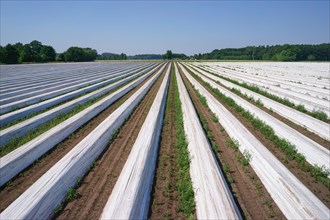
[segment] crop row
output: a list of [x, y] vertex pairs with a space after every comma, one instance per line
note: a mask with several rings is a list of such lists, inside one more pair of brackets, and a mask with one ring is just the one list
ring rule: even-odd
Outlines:
[[[222, 105], [195, 79], [182, 67], [184, 74], [200, 93], [205, 97], [209, 107], [218, 118], [220, 123], [224, 128], [231, 138], [238, 143], [235, 144], [242, 153], [247, 152], [251, 155], [251, 159], [250, 164], [280, 209], [287, 218], [313, 218], [317, 216], [320, 218], [325, 218], [328, 214], [329, 209], [293, 175], [278, 159], [264, 146]], [[291, 200], [293, 196], [299, 199], [295, 200]], [[315, 206], [311, 204], [317, 204]]]
[[243, 71], [239, 71], [235, 69], [228, 69], [212, 65], [210, 66], [202, 66], [206, 69], [214, 73], [230, 79], [235, 80], [241, 83], [245, 83], [252, 86], [256, 86], [261, 88], [269, 93], [277, 96], [287, 101], [288, 104], [298, 106], [304, 106], [305, 110], [311, 112], [324, 112], [328, 116], [330, 116], [330, 112], [328, 104], [329, 96], [329, 88], [325, 87], [319, 88], [315, 92], [316, 86], [314, 84], [309, 86], [305, 85], [300, 88], [295, 90], [295, 86], [291, 85], [286, 85], [285, 81], [280, 81], [271, 78], [273, 72], [268, 72], [266, 76], [259, 76], [258, 72], [257, 75], [248, 74]]
[[[22, 172], [32, 172], [37, 160], [44, 161], [44, 155], [52, 155], [52, 151], [61, 143], [70, 139], [70, 135], [88, 126], [90, 122], [116, 104], [116, 108], [103, 118], [74, 144], [71, 149], [55, 162], [2, 209], [0, 219], [41, 218], [56, 217], [73, 202], [82, 199], [78, 195], [83, 192], [86, 178], [90, 178], [89, 173], [101, 168], [102, 158], [107, 155], [109, 161], [120, 164], [117, 174], [110, 178], [113, 183], [107, 184], [109, 177], [103, 177], [95, 188], [95, 194], [103, 198], [98, 205], [98, 218], [143, 219], [150, 217], [153, 190], [165, 187], [168, 195], [178, 194], [176, 203], [180, 203], [174, 213], [184, 212], [189, 218], [210, 219], [241, 219], [246, 217], [241, 208], [247, 201], [237, 200], [237, 196], [232, 187], [228, 167], [217, 154], [217, 147], [213, 141], [213, 137], [204, 119], [197, 110], [191, 92], [197, 95], [204, 108], [211, 112], [212, 121], [218, 124], [230, 138], [230, 145], [239, 152], [242, 166], [251, 168], [271, 198], [265, 205], [273, 203], [286, 218], [330, 218], [328, 204], [319, 198], [258, 139], [234, 113], [228, 110], [228, 105], [235, 109], [248, 120], [258, 123], [257, 129], [265, 128], [270, 133], [262, 133], [272, 142], [281, 142], [278, 146], [286, 144], [292, 146], [296, 155], [301, 155], [306, 162], [321, 167], [322, 180], [327, 186], [328, 180], [329, 150], [278, 119], [266, 113], [253, 102], [247, 101], [241, 96], [252, 97], [264, 106], [277, 112], [292, 122], [304, 127], [326, 142], [330, 139], [327, 134], [328, 124], [217, 76], [215, 69], [200, 64], [180, 63], [155, 63], [97, 64], [67, 65], [68, 71], [62, 63], [56, 71], [56, 65], [51, 64], [48, 70], [39, 66], [23, 69], [21, 78], [14, 74], [15, 67], [7, 66], [2, 85], [7, 94], [4, 105], [44, 95], [45, 101], [34, 99], [37, 103], [0, 115], [2, 122], [7, 114], [13, 114], [36, 105], [44, 106], [5, 123], [1, 131], [2, 147], [9, 150], [0, 158], [0, 183], [2, 191], [13, 185]], [[168, 140], [175, 139], [176, 144], [168, 148], [178, 148], [178, 159], [172, 162], [178, 166], [177, 170], [167, 170], [170, 179], [172, 172], [177, 172], [180, 179], [173, 188], [174, 194], [169, 193], [171, 185], [167, 182], [164, 186], [156, 186], [155, 176], [158, 168], [159, 148], [163, 148], [161, 138], [167, 131]], [[164, 115], [167, 108], [175, 113], [176, 122], [171, 121], [175, 133], [164, 130]], [[113, 142], [124, 138], [132, 142], [124, 157], [113, 152], [125, 152]], [[91, 203], [74, 207], [82, 213], [89, 212]], [[42, 105], [50, 100], [65, 96], [74, 93], [71, 97], [55, 102], [50, 101], [47, 106]], [[136, 111], [140, 111], [141, 126], [138, 118], [132, 119]], [[10, 89], [17, 85], [23, 92], [21, 94]], [[73, 81], [64, 73], [54, 76], [61, 71], [72, 74]], [[26, 139], [26, 143], [14, 145], [19, 139]], [[88, 83], [82, 89], [80, 83]], [[123, 129], [127, 123], [132, 127]], [[94, 80], [93, 73], [99, 78]], [[237, 94], [233, 93], [233, 89], [238, 90]], [[171, 97], [175, 102], [168, 102]], [[144, 108], [138, 108], [143, 103]], [[49, 93], [55, 97], [48, 97]], [[61, 80], [65, 81], [61, 86]]]

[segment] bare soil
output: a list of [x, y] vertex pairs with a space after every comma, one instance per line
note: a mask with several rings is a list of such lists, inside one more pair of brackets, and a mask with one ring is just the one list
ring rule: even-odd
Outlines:
[[[246, 166], [242, 166], [241, 159], [243, 156], [239, 151], [232, 148], [229, 144], [230, 137], [229, 136], [219, 122], [212, 121], [212, 112], [207, 107], [203, 106], [187, 78], [182, 74], [181, 74], [187, 89], [197, 111], [206, 121], [209, 129], [213, 137], [213, 142], [217, 145], [218, 149], [216, 155], [219, 160], [221, 167], [234, 196], [240, 207], [244, 218], [249, 219], [265, 219], [269, 218], [280, 219], [285, 219], [285, 217], [275, 203], [250, 165]], [[226, 171], [224, 171], [224, 166], [226, 166]]]
[[322, 201], [330, 209], [330, 193], [329, 189], [320, 182], [316, 181], [314, 177], [308, 172], [301, 169], [301, 165], [300, 165], [294, 160], [290, 160], [286, 159], [286, 155], [278, 148], [274, 142], [270, 140], [263, 134], [262, 134], [260, 130], [254, 128], [253, 124], [237, 112], [234, 108], [223, 102], [215, 95], [213, 91], [208, 88], [205, 83], [196, 78], [213, 96], [233, 114], [252, 134], [270, 151], [272, 152], [274, 156], [284, 164], [302, 183]]
[[157, 163], [156, 167], [153, 187], [152, 191], [148, 218], [153, 219], [184, 219], [189, 218], [184, 213], [179, 211], [179, 196], [175, 188], [179, 178], [178, 170], [179, 170], [176, 160], [178, 151], [176, 147], [176, 115], [174, 107], [174, 79], [175, 75], [173, 71], [171, 75], [165, 113], [162, 130]]
[[[36, 162], [24, 170], [18, 175], [6, 184], [0, 188], [0, 213], [7, 207], [45, 173], [54, 165], [75, 146], [83, 139], [93, 130], [107, 117], [113, 112], [136, 91], [143, 85], [146, 81], [133, 89], [118, 100], [94, 118], [88, 122], [72, 134], [67, 138], [57, 145], [43, 156]], [[150, 75], [147, 80], [151, 77]]]
[[82, 183], [77, 190], [78, 198], [67, 204], [62, 212], [55, 218], [60, 219], [97, 219], [99, 218], [117, 180], [128, 157], [151, 106], [163, 79], [165, 74], [163, 73], [158, 79], [134, 111], [127, 122], [123, 126], [115, 139], [105, 150], [96, 163], [93, 169], [82, 179]]

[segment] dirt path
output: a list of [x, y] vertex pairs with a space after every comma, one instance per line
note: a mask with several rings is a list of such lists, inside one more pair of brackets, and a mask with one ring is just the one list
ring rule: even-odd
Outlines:
[[[23, 171], [16, 177], [9, 182], [0, 189], [0, 212], [1, 212], [28, 188], [45, 173], [65, 155], [85, 137], [103, 121], [110, 114], [114, 111], [126, 100], [145, 83], [144, 82], [129, 92], [109, 107], [102, 112], [71, 135], [66, 139], [56, 146], [49, 152], [42, 157], [36, 162], [27, 168]], [[146, 81], [153, 76], [149, 76], [145, 81]]]
[[220, 160], [221, 166], [228, 182], [230, 183], [232, 191], [236, 198], [245, 218], [250, 219], [266, 219], [268, 218], [285, 219], [285, 218], [270, 196], [253, 170], [250, 166], [243, 166], [239, 158], [243, 156], [238, 150], [234, 150], [229, 144], [230, 138], [224, 129], [219, 123], [212, 120], [212, 113], [207, 107], [203, 106], [196, 93], [187, 79], [183, 74], [181, 74], [190, 96], [195, 106], [198, 113], [205, 119], [213, 138], [213, 141], [218, 147], [217, 155]]
[[261, 133], [261, 131], [255, 128], [252, 123], [245, 118], [237, 112], [234, 108], [223, 102], [215, 95], [213, 91], [208, 88], [205, 83], [196, 78], [206, 89], [238, 119], [264, 146], [268, 148], [268, 150], [272, 152], [274, 156], [276, 156], [294, 175], [330, 209], [330, 191], [320, 182], [315, 181], [315, 179], [308, 171], [303, 171], [298, 162], [294, 160], [290, 160], [286, 159], [286, 155], [276, 146], [274, 142], [268, 139], [265, 135]]
[[174, 107], [174, 79], [175, 75], [172, 70], [170, 78], [169, 91], [166, 106], [164, 120], [162, 130], [157, 163], [156, 167], [153, 187], [152, 191], [148, 218], [153, 219], [186, 219], [187, 217], [184, 213], [179, 211], [178, 196], [179, 196], [175, 188], [179, 178], [178, 170], [179, 170], [176, 162], [177, 156], [176, 156], [178, 151], [176, 147], [176, 115]]
[[99, 218], [115, 184], [128, 157], [132, 147], [146, 117], [164, 77], [165, 69], [163, 73], [159, 78], [138, 106], [133, 112], [129, 119], [121, 129], [114, 141], [107, 147], [105, 151], [97, 161], [93, 169], [83, 178], [81, 186], [77, 190], [78, 199], [68, 203], [62, 212], [56, 219], [97, 219]]

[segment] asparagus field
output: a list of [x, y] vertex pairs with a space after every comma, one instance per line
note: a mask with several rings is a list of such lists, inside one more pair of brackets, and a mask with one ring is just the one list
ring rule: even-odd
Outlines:
[[52, 64], [1, 65], [0, 102], [0, 219], [182, 219], [330, 219], [330, 88], [329, 63], [249, 62], [186, 62], [134, 61], [128, 62], [97, 62]]

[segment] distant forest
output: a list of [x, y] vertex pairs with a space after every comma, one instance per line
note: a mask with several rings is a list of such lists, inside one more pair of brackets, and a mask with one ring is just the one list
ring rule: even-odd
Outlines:
[[128, 55], [128, 59], [133, 60], [159, 60], [163, 59], [162, 55], [160, 54], [137, 54], [139, 55], [129, 56]]
[[15, 44], [8, 44], [4, 47], [0, 46], [0, 63], [10, 64], [25, 63], [38, 63], [59, 61], [66, 62], [75, 62], [94, 61], [97, 56], [97, 51], [93, 49], [89, 48], [71, 47], [66, 51], [62, 53], [56, 53], [55, 49], [52, 46], [44, 45], [40, 42], [36, 40], [31, 42], [23, 45], [23, 44], [19, 42]]
[[127, 54], [122, 53], [120, 54], [110, 53], [106, 52], [108, 53], [103, 53], [100, 55], [98, 55], [97, 60], [159, 60], [163, 59], [163, 56], [159, 54], [141, 54], [130, 56], [125, 55]]
[[238, 48], [216, 49], [209, 53], [201, 54], [196, 54], [191, 58], [199, 60], [264, 60], [287, 61], [330, 61], [330, 44], [323, 43], [325, 44], [313, 45], [292, 45], [284, 44], [286, 45], [264, 46], [250, 46], [242, 48]]
[[102, 54], [97, 56], [96, 59], [99, 60], [127, 60], [127, 55], [123, 53], [119, 54], [111, 53], [105, 52], [107, 53], [102, 53]]
[[41, 42], [35, 40], [27, 44], [23, 44], [19, 42], [13, 45], [9, 44], [4, 47], [0, 46], [0, 63], [14, 64], [18, 63], [37, 62], [47, 62], [54, 61], [56, 57], [56, 53], [53, 47], [52, 46], [44, 45], [43, 46]]
[[27, 44], [23, 44], [19, 42], [15, 44], [8, 44], [5, 46], [0, 46], [0, 63], [12, 64], [21, 63], [31, 63], [52, 62], [56, 61], [61, 62], [79, 62], [101, 60], [162, 60], [160, 59], [169, 60], [175, 59], [180, 60], [255, 60], [293, 61], [330, 61], [330, 44], [328, 43], [313, 45], [291, 45], [287, 44], [283, 45], [267, 46], [250, 46], [242, 48], [238, 48], [216, 49], [209, 53], [197, 54], [190, 56], [180, 53], [173, 53], [170, 49], [164, 54], [140, 54], [132, 56], [128, 56], [123, 53], [119, 54], [111, 53], [106, 53], [98, 54], [96, 50], [91, 48], [70, 47], [64, 53], [56, 53], [55, 49], [51, 46], [42, 44], [40, 41], [35, 40]]

